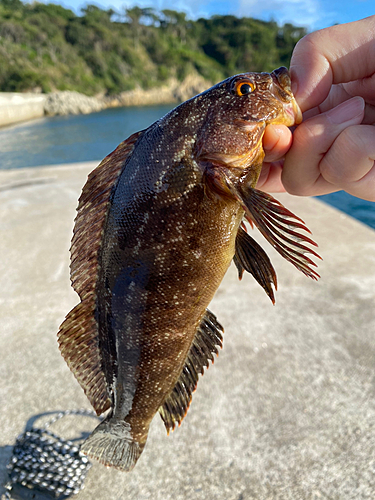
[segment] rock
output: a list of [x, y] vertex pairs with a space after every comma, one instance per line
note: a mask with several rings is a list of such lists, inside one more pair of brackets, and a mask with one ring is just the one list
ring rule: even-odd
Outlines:
[[195, 74], [186, 77], [183, 82], [178, 82], [173, 91], [175, 98], [177, 102], [182, 102], [202, 92], [212, 86], [212, 83], [206, 80], [202, 76]]
[[182, 83], [175, 78], [170, 79], [167, 83], [161, 86], [146, 90], [139, 88], [130, 91], [122, 92], [117, 99], [120, 106], [133, 106], [175, 103], [182, 102], [203, 91], [210, 87], [211, 83], [206, 80], [202, 77], [196, 74], [192, 75], [189, 75]]
[[44, 105], [44, 110], [45, 114], [50, 116], [57, 115], [80, 114], [86, 114], [99, 111], [106, 107], [104, 100], [94, 97], [89, 97], [74, 91], [61, 91], [51, 93], [48, 95]]

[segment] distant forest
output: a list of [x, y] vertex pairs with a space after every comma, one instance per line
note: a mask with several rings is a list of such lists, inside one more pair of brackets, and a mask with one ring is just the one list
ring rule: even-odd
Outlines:
[[88, 5], [79, 16], [59, 5], [37, 3], [25, 4], [18, 0], [0, 0], [0, 91], [31, 91], [48, 92], [56, 90], [74, 90], [90, 95], [104, 94], [111, 95], [138, 87], [145, 89], [161, 85], [173, 76], [182, 81], [188, 74], [195, 73], [214, 83], [232, 74], [244, 71], [269, 71], [281, 65], [288, 66], [293, 48], [297, 41], [306, 34], [306, 29], [288, 24], [279, 27], [276, 22], [265, 22], [251, 18], [240, 18], [230, 15], [189, 20], [185, 13], [172, 10], [157, 11], [151, 8], [134, 7], [118, 12], [111, 10], [103, 10], [93, 5]]

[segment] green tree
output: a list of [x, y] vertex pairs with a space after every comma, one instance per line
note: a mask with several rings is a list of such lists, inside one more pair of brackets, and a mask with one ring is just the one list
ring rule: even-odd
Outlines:
[[0, 0], [0, 91], [10, 91], [72, 89], [91, 95], [98, 93], [114, 94], [139, 86], [145, 88], [160, 85], [172, 76], [182, 80], [191, 73], [198, 73], [214, 83], [225, 76], [244, 71], [258, 71], [271, 70], [281, 64], [288, 65], [294, 44], [306, 33], [304, 29], [290, 24], [279, 26], [274, 22], [265, 22], [250, 18], [241, 18], [231, 15], [189, 20], [184, 12], [168, 9], [157, 11], [151, 7], [143, 8], [137, 6], [123, 10], [123, 16], [111, 9], [105, 10], [93, 4], [86, 5], [79, 16], [59, 5], [34, 2], [25, 4], [18, 0]]

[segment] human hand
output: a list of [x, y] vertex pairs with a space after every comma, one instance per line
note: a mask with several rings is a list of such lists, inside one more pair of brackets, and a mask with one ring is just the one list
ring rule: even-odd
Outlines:
[[[335, 26], [307, 35], [296, 45], [291, 62], [292, 87], [297, 100], [304, 114], [305, 121], [297, 127], [293, 135], [293, 144], [286, 156], [282, 170], [279, 164], [266, 164], [260, 180], [260, 187], [265, 190], [286, 190], [297, 195], [319, 195], [343, 189], [351, 194], [375, 202], [375, 57], [375, 16], [363, 20], [343, 25]], [[286, 153], [290, 135], [285, 127], [277, 126], [278, 141], [273, 136], [275, 127], [267, 127], [264, 142], [267, 161], [272, 161]]]

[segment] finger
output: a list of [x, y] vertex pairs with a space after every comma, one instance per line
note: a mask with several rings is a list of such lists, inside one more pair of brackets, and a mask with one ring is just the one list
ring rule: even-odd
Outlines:
[[358, 95], [364, 98], [366, 102], [372, 105], [375, 105], [375, 66], [374, 69], [374, 74], [368, 77], [358, 80], [350, 82], [343, 84], [343, 87], [348, 94], [352, 96]]
[[270, 193], [285, 192], [285, 189], [281, 181], [281, 176], [283, 165], [283, 161], [277, 161], [279, 162], [267, 163], [269, 162], [263, 163], [262, 170], [257, 184], [257, 188]]
[[361, 85], [361, 81], [357, 82], [351, 82], [347, 84], [339, 85], [333, 85], [327, 98], [318, 106], [310, 109], [303, 114], [303, 118], [307, 119], [318, 114], [325, 112], [337, 106], [343, 102], [355, 96], [359, 96], [364, 98], [366, 102], [365, 109], [365, 113], [362, 124], [375, 124], [375, 106], [370, 103], [375, 103], [375, 78], [374, 81], [373, 94], [371, 102], [368, 100], [368, 96]]
[[355, 196], [375, 202], [375, 127], [367, 125], [358, 125], [346, 128], [337, 138], [332, 146], [322, 160], [320, 167], [321, 175], [325, 180]]
[[266, 127], [265, 132], [263, 139], [263, 146], [265, 153], [265, 161], [270, 162], [275, 161], [283, 157], [289, 149], [292, 143], [292, 135], [290, 131], [287, 126], [281, 125], [270, 125]]
[[327, 98], [332, 84], [348, 82], [362, 78], [370, 77], [374, 72], [375, 68], [374, 59], [375, 15], [365, 19], [351, 23], [334, 26], [314, 32], [306, 36], [297, 43], [292, 56], [290, 69], [292, 80], [292, 89], [303, 112], [320, 104]]
[[297, 127], [293, 135], [293, 144], [285, 158], [282, 176], [282, 181], [287, 191], [293, 194], [302, 195], [312, 195], [325, 194], [338, 189], [328, 181], [322, 177], [320, 170], [321, 161], [340, 133], [349, 126], [361, 124], [364, 113], [364, 100], [359, 97], [354, 97], [329, 111], [311, 118]]

